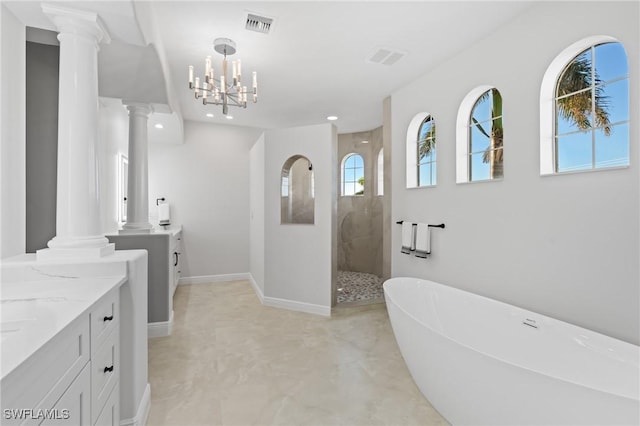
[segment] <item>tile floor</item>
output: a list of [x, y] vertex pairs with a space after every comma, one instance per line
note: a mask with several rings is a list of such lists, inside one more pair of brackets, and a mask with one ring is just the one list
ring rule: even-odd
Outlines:
[[149, 379], [151, 386], [151, 409], [147, 425], [445, 425], [445, 421], [424, 398], [412, 380], [397, 347], [384, 305], [379, 304], [353, 308], [340, 308], [329, 318], [262, 306], [247, 281], [204, 285], [179, 286], [174, 301], [174, 330], [171, 336], [149, 340]]
[[373, 274], [360, 272], [348, 271], [337, 271], [337, 303], [365, 302], [370, 303], [380, 303], [384, 302], [383, 282], [381, 278]]

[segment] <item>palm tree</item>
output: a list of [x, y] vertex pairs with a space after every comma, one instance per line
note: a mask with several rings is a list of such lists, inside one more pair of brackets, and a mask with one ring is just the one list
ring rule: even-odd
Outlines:
[[[610, 103], [609, 98], [604, 92], [604, 87], [598, 84], [602, 82], [596, 71], [592, 73], [592, 66], [591, 61], [586, 55], [580, 54], [565, 68], [558, 82], [556, 96], [558, 114], [581, 130], [587, 130], [592, 128], [591, 118], [593, 115], [596, 127], [601, 127], [605, 135], [609, 136], [611, 132], [609, 112]], [[487, 131], [474, 117], [470, 118], [477, 130], [491, 141], [483, 155], [483, 162], [490, 164], [490, 179], [503, 176], [503, 137], [502, 100], [500, 93], [494, 88], [484, 93], [477, 101], [474, 107], [486, 100], [491, 95], [492, 102], [491, 115], [491, 130]], [[419, 134], [418, 160], [422, 159], [431, 153], [436, 143], [436, 127], [434, 122], [422, 140]]]
[[604, 87], [599, 85], [601, 81], [598, 74], [594, 72], [595, 86], [593, 97], [594, 111], [592, 111], [592, 93], [589, 89], [592, 85], [592, 67], [590, 59], [584, 55], [580, 55], [567, 66], [559, 80], [556, 92], [558, 113], [566, 120], [577, 126], [581, 130], [587, 130], [593, 127], [589, 117], [595, 112], [595, 126], [603, 128], [605, 135], [610, 136], [611, 130], [609, 116], [609, 97], [604, 95]]
[[355, 195], [363, 195], [364, 193], [364, 176], [361, 177], [357, 179], [357, 183], [363, 187], [363, 189], [359, 191], [355, 192]]
[[[421, 170], [420, 166], [422, 159], [430, 155], [436, 147], [436, 127], [435, 122], [429, 114], [418, 129], [418, 151], [417, 153], [418, 175], [417, 179], [419, 183], [421, 180], [420, 174]], [[422, 130], [427, 126], [425, 131]], [[429, 183], [433, 185], [433, 182]]]
[[482, 103], [491, 96], [492, 103], [491, 112], [491, 130], [490, 134], [486, 131], [480, 123], [472, 116], [473, 123], [480, 132], [490, 140], [490, 143], [483, 155], [483, 163], [489, 163], [490, 167], [490, 178], [493, 179], [503, 176], [503, 131], [502, 108], [502, 99], [498, 89], [490, 89], [483, 94], [478, 100], [475, 105]]
[[[418, 135], [418, 140], [419, 144], [418, 149], [418, 163], [425, 157], [429, 155], [435, 147], [436, 143], [436, 127], [435, 123], [430, 115], [424, 123], [430, 122], [431, 125], [429, 129], [425, 132], [424, 136]], [[422, 126], [420, 126], [419, 133], [422, 128]]]
[[[558, 82], [556, 96], [558, 114], [581, 130], [587, 130], [592, 128], [591, 115], [595, 120], [595, 126], [602, 128], [605, 135], [609, 136], [611, 132], [609, 113], [609, 97], [605, 96], [603, 86], [598, 85], [601, 81], [595, 69], [592, 75], [592, 66], [591, 61], [587, 56], [580, 54], [565, 69]], [[490, 163], [490, 177], [494, 178], [503, 176], [503, 132], [502, 109], [502, 99], [497, 89], [492, 89], [481, 96], [476, 105], [488, 97], [490, 92], [493, 92], [492, 101], [491, 119], [492, 126], [490, 134], [473, 118], [474, 125], [484, 135], [490, 139], [490, 143], [483, 156], [483, 163]], [[592, 85], [592, 78], [595, 80]]]

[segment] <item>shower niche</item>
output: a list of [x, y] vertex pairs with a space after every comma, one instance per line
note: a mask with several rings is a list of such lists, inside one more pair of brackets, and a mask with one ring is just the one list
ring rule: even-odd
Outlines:
[[314, 181], [314, 175], [313, 166], [310, 160], [304, 156], [300, 155], [295, 155], [286, 160], [282, 168], [281, 177], [281, 224], [314, 224], [315, 210]]

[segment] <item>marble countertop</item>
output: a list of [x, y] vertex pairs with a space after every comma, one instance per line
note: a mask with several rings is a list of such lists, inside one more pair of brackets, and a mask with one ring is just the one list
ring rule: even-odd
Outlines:
[[0, 286], [0, 380], [3, 379], [77, 318], [87, 312], [95, 303], [112, 289], [123, 284], [127, 280], [124, 275], [104, 277], [50, 277], [46, 279], [3, 281]]
[[116, 232], [108, 233], [107, 236], [136, 236], [143, 235], [166, 234], [175, 236], [182, 231], [182, 225], [173, 225], [163, 226], [155, 225], [151, 228], [151, 232], [147, 233], [122, 233], [122, 234], [117, 231]]
[[165, 227], [159, 226], [154, 226], [153, 228], [153, 232], [156, 233], [165, 233], [170, 234], [174, 236], [178, 234], [178, 233], [182, 231], [182, 226], [180, 225], [170, 225]]

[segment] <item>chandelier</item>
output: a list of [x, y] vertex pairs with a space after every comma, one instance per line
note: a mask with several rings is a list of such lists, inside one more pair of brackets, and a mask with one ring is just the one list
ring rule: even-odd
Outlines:
[[[194, 67], [189, 65], [189, 89], [194, 91], [195, 99], [201, 99], [204, 105], [222, 105], [223, 114], [228, 115], [228, 105], [247, 108], [248, 90], [247, 86], [243, 86], [241, 82], [241, 77], [242, 73], [240, 60], [236, 60], [232, 61], [232, 78], [229, 78], [227, 72], [227, 55], [233, 55], [236, 51], [236, 46], [233, 40], [226, 38], [218, 38], [214, 40], [214, 50], [224, 56], [222, 63], [222, 71], [218, 79], [216, 77], [211, 62], [211, 56], [206, 56], [205, 67], [205, 76], [202, 82], [199, 77], [196, 77], [194, 82]], [[257, 103], [257, 74], [254, 70], [252, 74], [252, 89], [251, 93], [253, 102]]]

